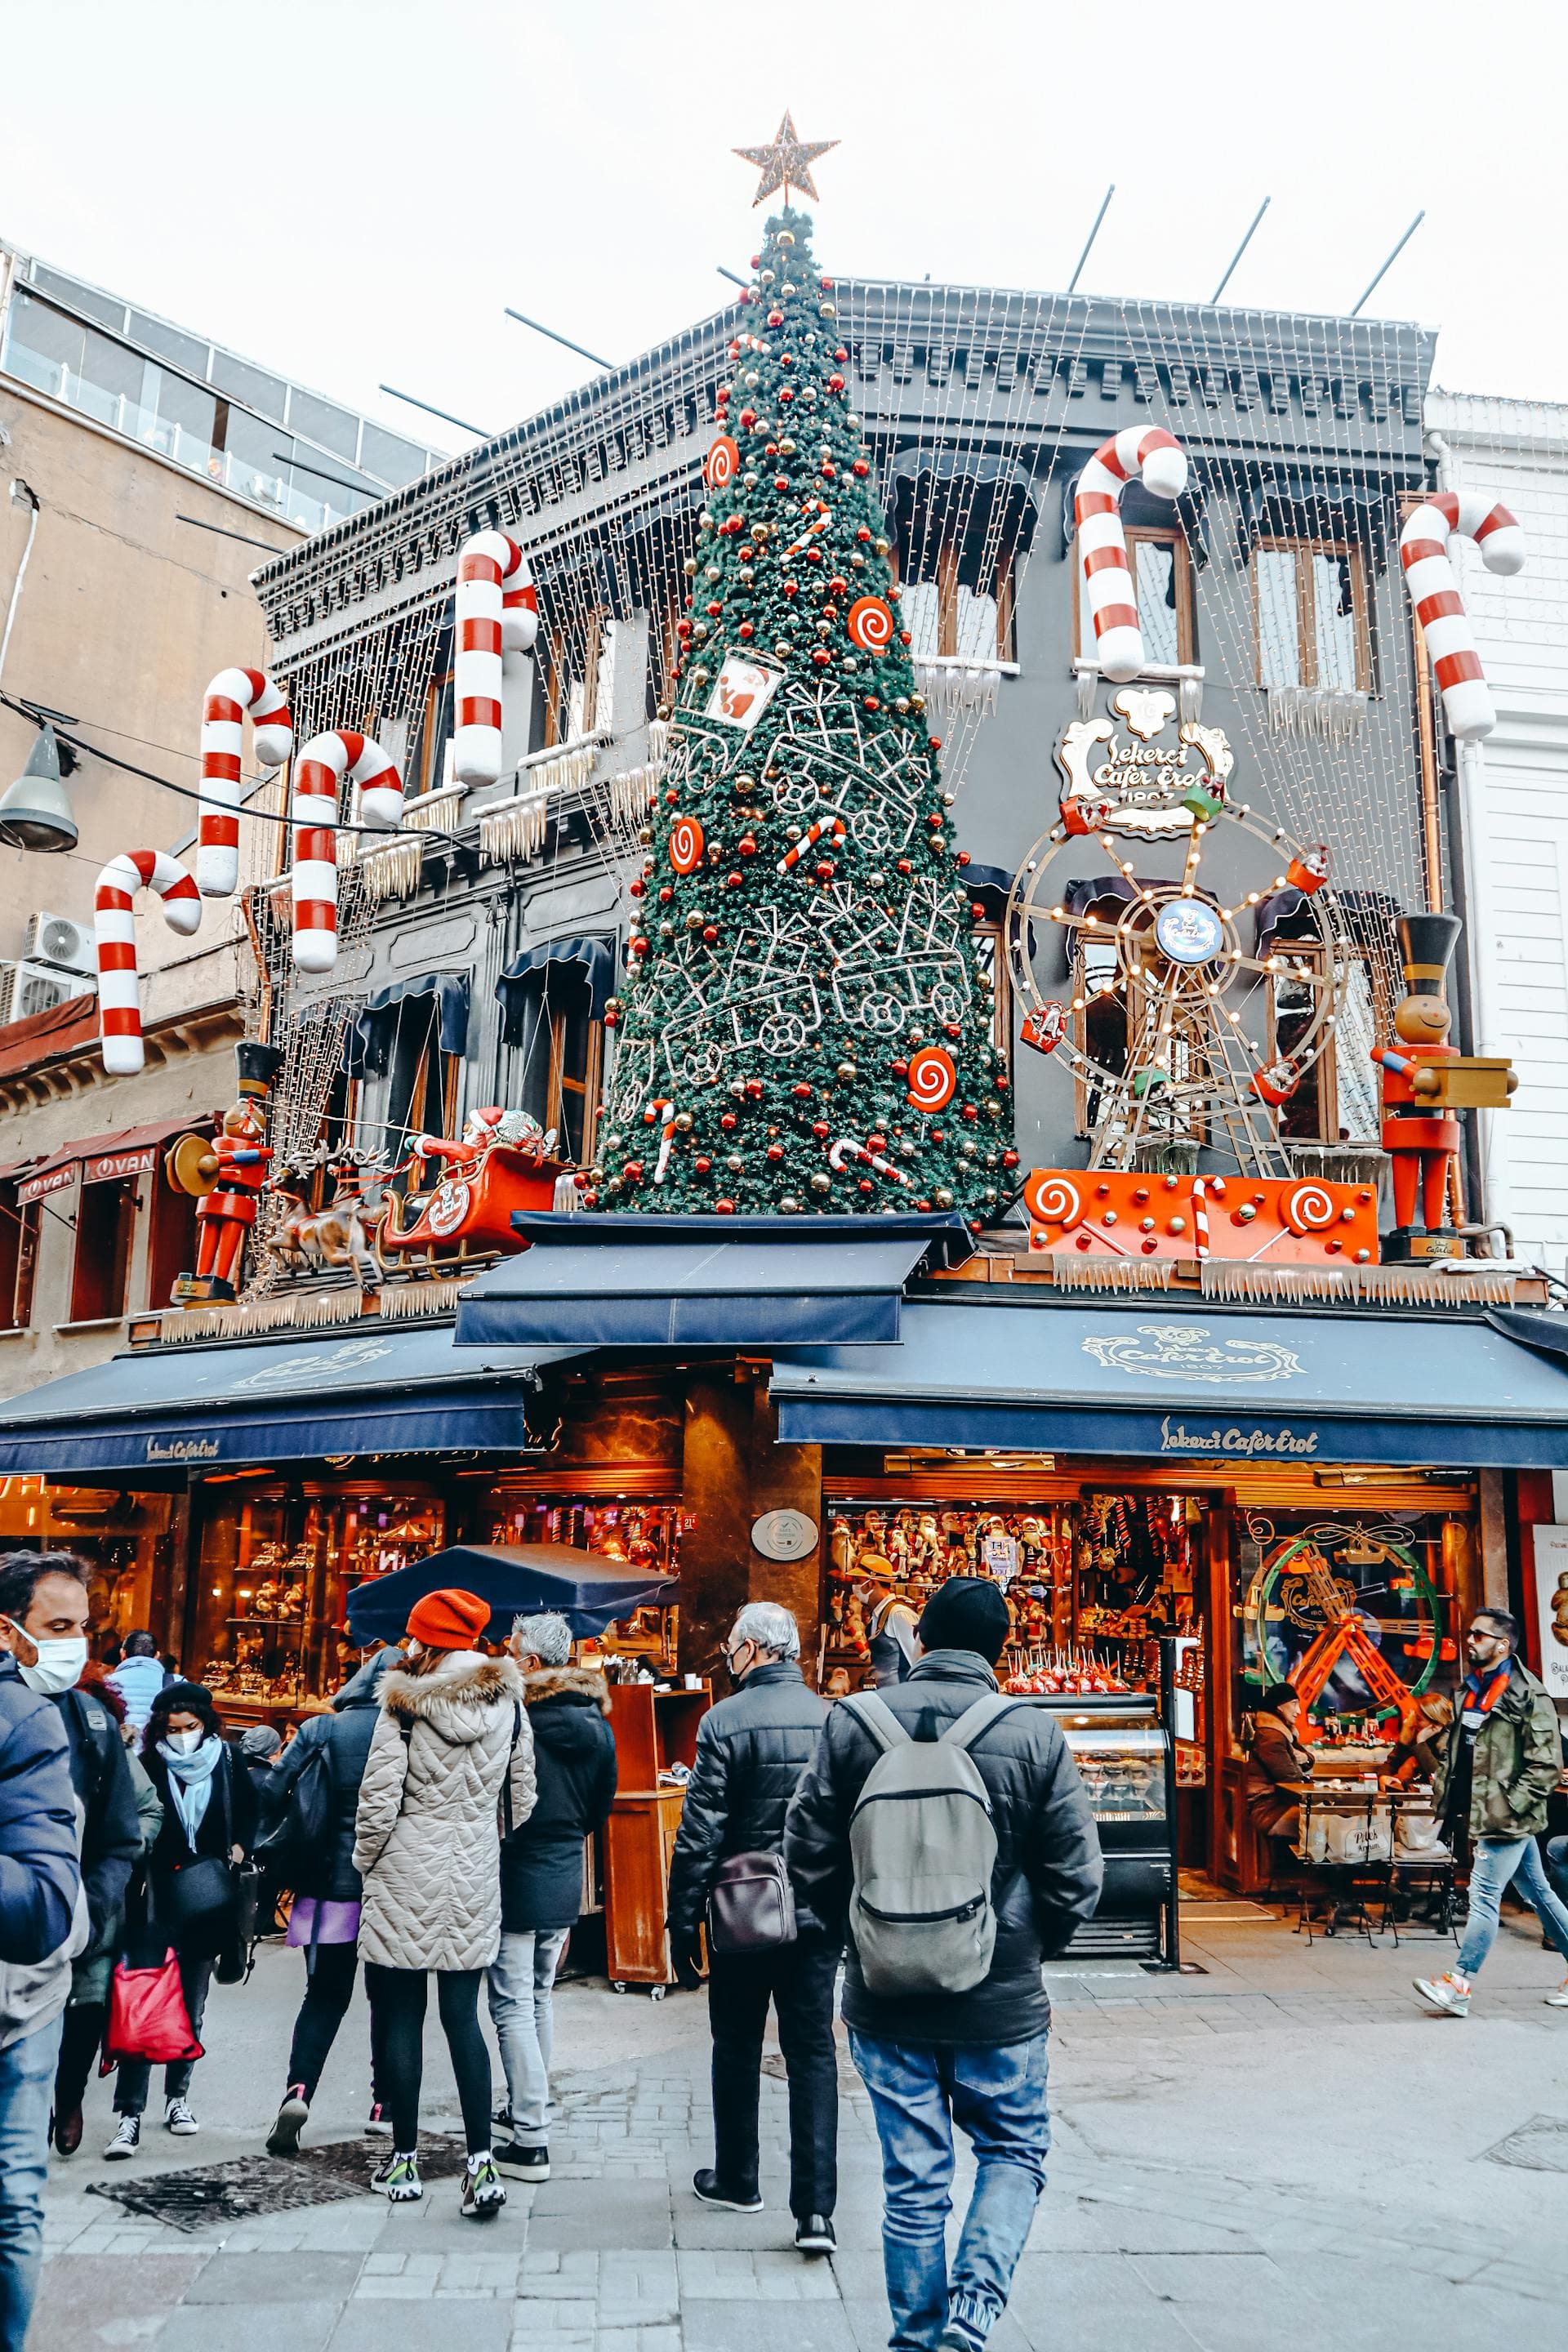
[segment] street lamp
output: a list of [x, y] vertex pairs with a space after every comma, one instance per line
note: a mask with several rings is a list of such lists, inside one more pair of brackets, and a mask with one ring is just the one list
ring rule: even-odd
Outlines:
[[0, 798], [0, 843], [42, 853], [69, 853], [78, 845], [79, 831], [62, 778], [59, 749], [52, 725], [44, 723], [22, 772]]

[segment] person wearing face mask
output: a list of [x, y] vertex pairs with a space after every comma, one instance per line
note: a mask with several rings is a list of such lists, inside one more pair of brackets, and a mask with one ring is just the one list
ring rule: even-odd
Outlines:
[[[1510, 1883], [1537, 1913], [1546, 1936], [1568, 1963], [1568, 1910], [1552, 1889], [1535, 1840], [1546, 1829], [1548, 1803], [1562, 1774], [1562, 1749], [1557, 1713], [1544, 1687], [1517, 1656], [1518, 1623], [1508, 1612], [1488, 1608], [1476, 1612], [1465, 1638], [1468, 1671], [1457, 1696], [1455, 1717], [1435, 1776], [1435, 1794], [1447, 1843], [1470, 1842], [1469, 1917], [1454, 1968], [1433, 1979], [1415, 1979], [1415, 1990], [1431, 2008], [1451, 2016], [1468, 2016], [1472, 1986], [1498, 1933], [1501, 1896]], [[1567, 1979], [1544, 1999], [1550, 2006], [1568, 2009]]]
[[[211, 1694], [203, 1685], [175, 1681], [163, 1687], [154, 1701], [142, 1738], [142, 1762], [163, 1807], [163, 1823], [147, 1857], [149, 1946], [175, 1952], [188, 2020], [197, 2039], [226, 1913], [205, 1908], [192, 1915], [176, 1885], [182, 1874], [206, 1861], [241, 1862], [255, 1838], [256, 1807], [248, 1778], [226, 1743]], [[118, 2162], [137, 2153], [152, 2066], [143, 2060], [126, 2060], [119, 2065], [114, 2106], [120, 2123], [104, 2156]], [[200, 2129], [187, 2098], [195, 2061], [167, 2065], [164, 2077], [165, 2128], [175, 2136], [191, 2136]]]
[[13, 1654], [23, 1683], [53, 1704], [66, 1734], [72, 1783], [82, 1808], [81, 1864], [91, 1941], [75, 1960], [55, 2080], [53, 2140], [59, 2155], [74, 2154], [83, 2135], [82, 2101], [106, 2022], [110, 1974], [123, 1917], [126, 1887], [142, 1851], [142, 1827], [130, 1764], [112, 1711], [98, 1697], [77, 1685], [88, 1662], [89, 1570], [73, 1554], [22, 1552], [0, 1554], [0, 1639]]
[[[837, 2088], [833, 2028], [834, 1985], [840, 1944], [800, 1912], [795, 1941], [764, 1950], [710, 1953], [709, 2000], [711, 2032], [715, 2163], [696, 2174], [693, 2186], [700, 2201], [743, 2212], [758, 2212], [760, 2072], [768, 2007], [774, 2007], [788, 2080], [791, 2153], [791, 2202], [797, 2249], [807, 2254], [832, 2253], [836, 2245]], [[700, 1927], [721, 1861], [735, 1854], [781, 1853], [789, 1803], [812, 1761], [829, 1709], [801, 1676], [796, 1621], [779, 1604], [758, 1601], [742, 1608], [729, 1636], [724, 1657], [735, 1692], [702, 1717], [671, 1865], [668, 1905], [670, 1947], [679, 1982], [690, 1988], [700, 1982]]]
[[36, 1658], [35, 1644], [0, 1619], [0, 2352], [19, 2352], [28, 2329], [39, 2270], [50, 2095], [75, 1953], [85, 1945], [89, 1927], [79, 1860], [79, 1803], [72, 1788], [65, 1728], [56, 1707], [21, 1677], [19, 1652]]

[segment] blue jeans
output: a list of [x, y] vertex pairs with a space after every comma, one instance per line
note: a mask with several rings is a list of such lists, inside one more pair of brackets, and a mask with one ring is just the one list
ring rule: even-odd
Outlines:
[[[894, 2042], [850, 2030], [851, 2054], [871, 2097], [883, 2158], [885, 2276], [894, 2328], [889, 2352], [933, 2352], [945, 2326], [960, 2328], [983, 2346], [1003, 2308], [1045, 2181], [1049, 2142], [1047, 2033], [1004, 2046]], [[950, 2276], [946, 2261], [945, 2223], [952, 2208], [954, 2120], [974, 2147], [979, 2171]]]
[[552, 2045], [552, 1995], [555, 1975], [571, 1930], [562, 1929], [503, 1932], [497, 1958], [488, 1972], [488, 1998], [506, 2076], [515, 2143], [527, 2147], [542, 2147], [548, 2145], [550, 2107], [549, 2066]]
[[36, 2298], [41, 2253], [44, 2187], [47, 2170], [51, 2097], [61, 2038], [62, 2018], [58, 2018], [0, 2051], [0, 2352], [22, 2352]]
[[1469, 1918], [1456, 1966], [1467, 1979], [1477, 1974], [1489, 1952], [1499, 1928], [1500, 1897], [1511, 1881], [1538, 1913], [1547, 1934], [1568, 1962], [1568, 1910], [1552, 1887], [1533, 1837], [1512, 1840], [1481, 1838], [1475, 1843], [1468, 1891]]

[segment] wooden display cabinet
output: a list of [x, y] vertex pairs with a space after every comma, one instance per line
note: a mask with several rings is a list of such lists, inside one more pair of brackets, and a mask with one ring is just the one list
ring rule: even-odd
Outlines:
[[697, 1688], [659, 1689], [649, 1684], [610, 1685], [611, 1719], [616, 1743], [617, 1790], [604, 1842], [606, 1968], [614, 1990], [625, 1993], [632, 1984], [647, 1985], [653, 1999], [661, 1999], [672, 1977], [668, 1952], [667, 1897], [669, 1867], [684, 1800], [682, 1786], [658, 1779], [675, 1764], [692, 1767], [700, 1723], [711, 1705], [710, 1685], [705, 1680]]

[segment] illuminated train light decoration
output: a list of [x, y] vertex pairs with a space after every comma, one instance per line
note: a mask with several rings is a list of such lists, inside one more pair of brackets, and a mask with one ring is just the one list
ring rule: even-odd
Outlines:
[[[1063, 776], [1058, 822], [1035, 844], [1013, 884], [1005, 940], [1025, 1044], [1072, 1078], [1092, 1141], [1088, 1169], [1039, 1168], [1024, 1185], [1033, 1249], [1072, 1257], [1358, 1265], [1380, 1257], [1376, 1186], [1302, 1176], [1281, 1136], [1281, 1114], [1327, 1051], [1344, 1005], [1353, 950], [1328, 881], [1328, 851], [1301, 845], [1230, 793], [1233, 757], [1220, 730], [1185, 722], [1169, 738], [1176, 704], [1168, 693], [1125, 688], [1112, 698], [1112, 714], [1069, 726], [1057, 756]], [[1221, 1173], [1161, 1172], [1162, 1154], [1197, 1143], [1233, 1160]], [[1289, 1031], [1269, 1035], [1260, 992], [1285, 983], [1293, 1003]], [[1218, 877], [1249, 875], [1246, 889]]]

